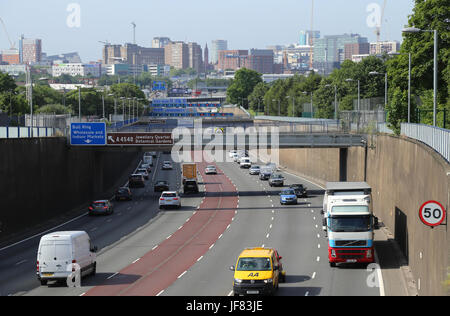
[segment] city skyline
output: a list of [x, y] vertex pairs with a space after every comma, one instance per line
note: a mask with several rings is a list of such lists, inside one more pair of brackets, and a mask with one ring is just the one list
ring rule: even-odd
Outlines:
[[[228, 40], [228, 49], [238, 49], [265, 48], [270, 45], [287, 45], [299, 42], [300, 31], [310, 29], [311, 15], [311, 1], [282, 0], [275, 4], [267, 0], [258, 1], [257, 7], [254, 0], [248, 1], [243, 4], [235, 0], [213, 4], [205, 0], [199, 0], [187, 3], [180, 0], [172, 0], [170, 4], [157, 2], [139, 3], [139, 7], [133, 6], [135, 2], [112, 4], [104, 0], [92, 1], [82, 0], [77, 2], [48, 0], [38, 1], [24, 0], [20, 1], [4, 0], [0, 5], [1, 17], [5, 22], [11, 40], [18, 46], [19, 37], [24, 34], [26, 38], [41, 38], [44, 52], [50, 55], [78, 51], [83, 61], [93, 61], [101, 59], [102, 44], [98, 41], [107, 41], [113, 44], [133, 43], [132, 21], [136, 23], [136, 43], [144, 47], [151, 47], [153, 37], [166, 36], [175, 41], [196, 42], [202, 46], [217, 39]], [[321, 36], [348, 33], [358, 33], [372, 41], [376, 41], [375, 28], [370, 26], [374, 13], [373, 6], [381, 8], [383, 0], [359, 0], [319, 1], [315, 0], [314, 29], [321, 31]], [[401, 28], [406, 24], [414, 4], [412, 0], [387, 1], [381, 36], [381, 40], [393, 40], [402, 41]], [[9, 49], [10, 45], [2, 29], [0, 39], [0, 49]], [[17, 19], [17, 12], [21, 12], [21, 19]], [[42, 13], [44, 7], [46, 11]]]

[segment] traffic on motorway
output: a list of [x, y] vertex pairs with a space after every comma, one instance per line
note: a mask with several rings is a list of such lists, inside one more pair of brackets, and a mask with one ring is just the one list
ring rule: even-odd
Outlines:
[[[367, 270], [360, 263], [374, 263], [372, 243], [375, 221], [370, 212], [370, 188], [352, 188], [347, 186], [340, 193], [334, 186], [323, 190], [315, 185], [281, 170], [274, 163], [263, 163], [245, 151], [233, 151], [228, 154], [236, 163], [174, 163], [168, 154], [146, 153], [124, 186], [117, 188], [115, 195], [109, 199], [92, 201], [87, 211], [88, 217], [79, 217], [62, 226], [23, 242], [25, 253], [14, 247], [0, 249], [0, 259], [11, 255], [18, 262], [4, 271], [18, 276], [16, 280], [0, 273], [1, 295], [192, 295], [197, 296], [264, 295], [331, 295], [350, 294], [379, 295], [378, 289], [366, 286]], [[176, 240], [183, 245], [176, 251], [168, 244]], [[208, 273], [208, 286], [201, 285], [204, 273]], [[156, 260], [161, 260], [173, 268], [166, 270]], [[344, 286], [349, 278], [359, 286]], [[34, 269], [38, 283], [34, 283], [30, 277]], [[153, 271], [162, 273], [164, 280], [157, 279]], [[331, 276], [338, 284], [323, 281]], [[338, 264], [343, 265], [344, 269], [330, 269]], [[352, 202], [344, 201], [348, 196], [352, 197]], [[351, 215], [344, 212], [349, 206]], [[197, 246], [204, 237], [201, 249]], [[255, 237], [259, 235], [264, 237], [258, 241]], [[222, 265], [222, 272], [215, 270]], [[233, 274], [225, 273], [232, 269]]]

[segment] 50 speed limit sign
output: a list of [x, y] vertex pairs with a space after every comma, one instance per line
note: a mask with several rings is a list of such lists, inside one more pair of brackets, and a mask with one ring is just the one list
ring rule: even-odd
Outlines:
[[422, 205], [419, 212], [419, 216], [421, 220], [425, 225], [433, 227], [437, 226], [442, 224], [445, 218], [446, 214], [446, 212], [444, 208], [439, 202], [435, 201], [428, 201]]

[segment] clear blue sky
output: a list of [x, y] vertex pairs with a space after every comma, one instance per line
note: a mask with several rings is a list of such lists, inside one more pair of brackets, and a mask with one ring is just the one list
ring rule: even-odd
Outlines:
[[[311, 0], [159, 0], [15, 0], [0, 0], [0, 16], [5, 22], [11, 38], [18, 45], [18, 38], [22, 33], [27, 38], [41, 38], [43, 42], [43, 51], [50, 55], [78, 51], [84, 62], [101, 59], [102, 44], [98, 42], [107, 40], [112, 43], [119, 44], [132, 41], [132, 21], [137, 24], [136, 36], [138, 45], [151, 47], [152, 37], [167, 36], [173, 40], [194, 41], [203, 46], [215, 39], [226, 39], [230, 49], [264, 48], [269, 45], [283, 45], [298, 42], [299, 32], [310, 28], [311, 18]], [[314, 29], [320, 30], [322, 35], [335, 35], [345, 33], [358, 33], [366, 37], [371, 41], [375, 40], [374, 28], [370, 28], [367, 21], [371, 14], [367, 9], [370, 4], [377, 4], [382, 7], [384, 0], [315, 0]], [[406, 24], [414, 6], [414, 0], [387, 0], [387, 5], [383, 21], [382, 40], [401, 40], [401, 29]], [[67, 10], [68, 5], [73, 3], [78, 4], [81, 10], [80, 27], [69, 27], [66, 22], [70, 14]], [[0, 49], [6, 49], [10, 46], [2, 28], [0, 34]]]

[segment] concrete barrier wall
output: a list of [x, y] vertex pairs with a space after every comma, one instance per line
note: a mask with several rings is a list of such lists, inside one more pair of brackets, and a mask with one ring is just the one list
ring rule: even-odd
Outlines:
[[0, 240], [30, 229], [34, 226], [73, 210], [81, 210], [90, 201], [96, 199], [110, 198], [117, 186], [124, 184], [128, 176], [136, 166], [139, 157], [137, 153], [108, 153], [67, 147], [65, 138], [42, 138], [32, 139], [0, 140], [0, 221], [3, 225]]
[[373, 200], [374, 212], [393, 235], [411, 269], [420, 295], [448, 295], [447, 270], [449, 266], [450, 248], [450, 237], [447, 226], [432, 228], [427, 227], [420, 221], [418, 213], [421, 205], [428, 200], [437, 200], [448, 210], [450, 203], [450, 165], [431, 149], [423, 144], [409, 139], [390, 136], [377, 136], [369, 148], [354, 147], [347, 150], [331, 149], [280, 149], [280, 165], [288, 170], [324, 185], [328, 181], [338, 181], [346, 178], [349, 181], [366, 181], [373, 187]]

